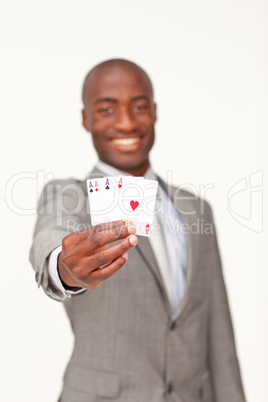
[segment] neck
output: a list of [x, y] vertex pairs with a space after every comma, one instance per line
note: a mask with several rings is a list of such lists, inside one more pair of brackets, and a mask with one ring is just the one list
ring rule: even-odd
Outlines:
[[143, 176], [147, 170], [149, 166], [149, 161], [146, 162], [146, 163], [139, 167], [123, 169], [124, 170], [128, 173], [133, 176]]
[[123, 172], [127, 173], [132, 176], [144, 176], [144, 175], [148, 169], [150, 164], [148, 160], [140, 166], [133, 167], [133, 168], [128, 166], [124, 166], [116, 164], [111, 164], [107, 162], [100, 159], [100, 162], [104, 163], [111, 167]]

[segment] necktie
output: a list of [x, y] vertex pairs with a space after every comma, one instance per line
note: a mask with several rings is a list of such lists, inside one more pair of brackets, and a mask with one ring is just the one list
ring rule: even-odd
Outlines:
[[173, 286], [172, 287], [172, 293], [171, 306], [173, 311], [175, 311], [184, 295], [186, 287], [186, 244], [184, 235], [181, 229], [181, 218], [172, 201], [161, 186], [159, 185], [158, 195], [156, 201], [156, 210], [157, 216], [162, 232], [166, 247], [169, 264], [169, 266], [171, 273]]

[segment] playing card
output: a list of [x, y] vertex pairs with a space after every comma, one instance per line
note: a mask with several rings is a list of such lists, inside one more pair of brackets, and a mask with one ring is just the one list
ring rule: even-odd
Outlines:
[[122, 176], [116, 177], [105, 177], [101, 179], [88, 180], [88, 191], [92, 226], [102, 222], [114, 221], [121, 219], [127, 219], [131, 220], [136, 228], [136, 234], [149, 237], [154, 213], [157, 188], [159, 182], [151, 180], [146, 180], [142, 177]]
[[114, 220], [109, 218], [114, 209], [116, 205], [118, 195], [116, 191], [116, 187], [117, 185], [116, 180], [112, 177], [103, 177], [105, 178], [92, 179], [87, 181], [87, 184], [89, 200], [90, 209], [92, 225], [95, 225], [107, 221]]
[[87, 180], [87, 185], [89, 200], [90, 208], [92, 217], [97, 217], [102, 211], [102, 198], [103, 200], [102, 191], [102, 184], [101, 186], [103, 179], [98, 178], [94, 179]]
[[155, 207], [155, 202], [158, 184], [158, 181], [146, 180], [141, 177], [124, 177], [124, 184], [120, 191], [120, 196], [118, 200], [118, 204], [121, 215], [122, 216], [126, 217], [133, 222], [136, 228], [136, 234], [149, 237], [150, 234]]

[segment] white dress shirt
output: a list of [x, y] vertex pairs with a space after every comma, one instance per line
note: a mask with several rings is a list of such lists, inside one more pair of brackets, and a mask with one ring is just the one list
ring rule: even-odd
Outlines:
[[[156, 203], [156, 214], [154, 215], [151, 234], [149, 238], [150, 243], [156, 258], [163, 281], [168, 299], [173, 311], [176, 309], [185, 292], [186, 284], [186, 261], [187, 257], [185, 237], [180, 229], [182, 220], [172, 201], [160, 184], [158, 188]], [[58, 256], [62, 250], [61, 245], [51, 253], [48, 263], [48, 270], [50, 279], [56, 288], [61, 291], [66, 298], [70, 298], [74, 294], [84, 291], [84, 289], [74, 291], [66, 290], [63, 286], [58, 274], [57, 263]], [[99, 160], [95, 167], [107, 175], [112, 176], [118, 176], [120, 175], [129, 176], [129, 174], [121, 171]], [[150, 166], [143, 177], [150, 180], [157, 180], [156, 176], [153, 172]]]

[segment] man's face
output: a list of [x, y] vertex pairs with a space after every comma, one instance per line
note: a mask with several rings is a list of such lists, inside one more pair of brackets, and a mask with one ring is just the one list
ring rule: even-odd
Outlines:
[[154, 143], [154, 126], [156, 119], [156, 106], [153, 101], [153, 97], [151, 88], [145, 76], [140, 71], [130, 67], [114, 66], [110, 66], [95, 72], [86, 88], [84, 96], [85, 107], [83, 111], [83, 125], [92, 135], [93, 142], [100, 159], [104, 162], [120, 169], [134, 174], [141, 175], [145, 172], [148, 166], [148, 154]]

